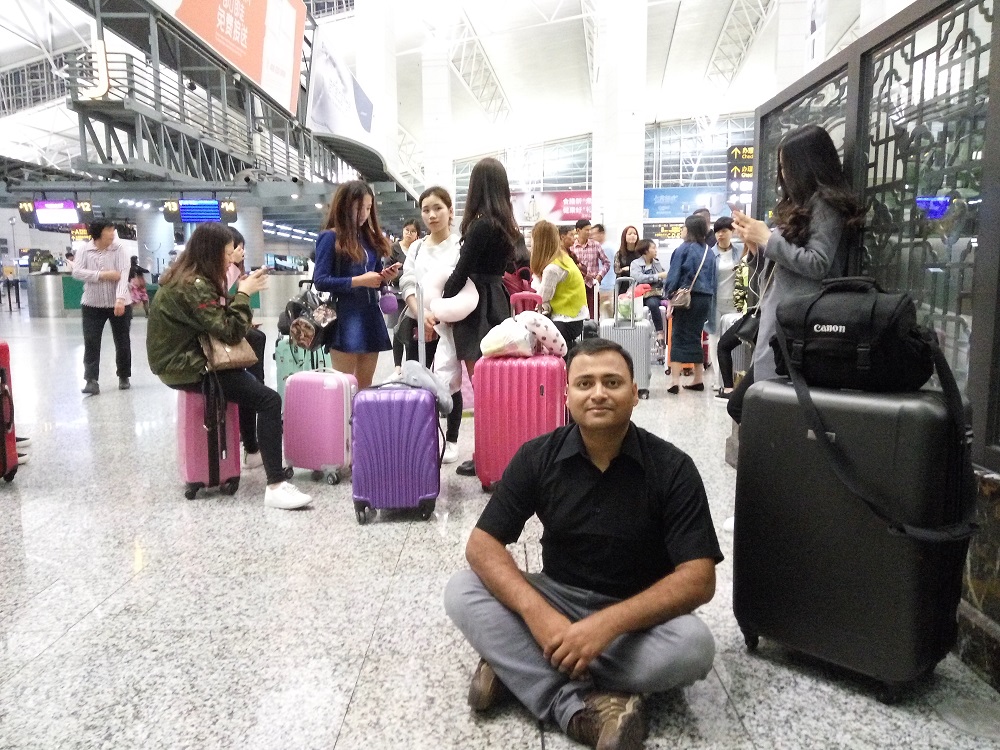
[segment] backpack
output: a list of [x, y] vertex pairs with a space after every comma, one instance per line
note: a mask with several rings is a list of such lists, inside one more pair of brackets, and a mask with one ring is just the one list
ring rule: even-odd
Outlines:
[[513, 272], [506, 272], [503, 276], [503, 283], [508, 293], [508, 296], [522, 292], [533, 292], [534, 290], [531, 285], [531, 270], [527, 267], [522, 267]]
[[[847, 277], [825, 280], [819, 293], [793, 297], [778, 304], [776, 326], [785, 335], [791, 366], [800, 373], [809, 386], [839, 389], [843, 388], [877, 392], [916, 391], [927, 383], [934, 371], [933, 351], [928, 338], [931, 334], [916, 325], [916, 305], [907, 293], [885, 293], [870, 277]], [[777, 375], [788, 375], [789, 369], [775, 335], [770, 342], [775, 355]]]

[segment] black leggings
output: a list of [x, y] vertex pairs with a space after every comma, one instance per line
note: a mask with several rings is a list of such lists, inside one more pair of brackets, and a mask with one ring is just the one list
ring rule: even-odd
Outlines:
[[742, 417], [743, 402], [745, 394], [754, 381], [754, 367], [751, 365], [742, 379], [738, 387], [735, 388], [730, 395], [727, 405], [727, 410], [732, 419], [740, 425]]
[[[216, 374], [227, 402], [236, 403], [239, 408], [241, 441], [248, 453], [260, 452], [267, 478], [267, 484], [276, 484], [286, 480], [282, 461], [282, 435], [281, 400], [277, 393], [263, 384], [247, 370], [242, 369], [221, 370]], [[171, 387], [179, 389], [201, 392], [201, 383]]]
[[567, 346], [568, 352], [572, 350], [577, 342], [583, 334], [583, 327], [584, 321], [553, 321], [553, 324], [563, 337]]
[[719, 339], [716, 350], [716, 356], [725, 389], [732, 388], [734, 379], [733, 368], [733, 361], [732, 352], [740, 346], [742, 342], [736, 334], [739, 321], [725, 331]]
[[264, 354], [266, 343], [266, 334], [259, 329], [251, 326], [245, 337], [256, 355], [258, 359], [257, 363], [246, 370], [256, 377], [262, 383], [264, 383]]
[[[462, 391], [460, 389], [452, 394], [453, 408], [446, 418], [446, 442], [457, 442], [459, 435], [464, 406]], [[419, 360], [418, 342], [413, 337], [416, 321], [407, 316], [400, 321], [397, 338], [401, 341], [405, 341], [406, 355], [406, 360]], [[435, 339], [425, 343], [426, 359], [426, 364], [428, 368], [432, 367], [439, 339]], [[459, 363], [460, 367], [464, 367], [464, 363]]]

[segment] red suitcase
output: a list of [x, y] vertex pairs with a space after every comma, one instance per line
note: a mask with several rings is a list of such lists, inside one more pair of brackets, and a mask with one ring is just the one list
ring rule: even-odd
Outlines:
[[5, 342], [0, 342], [0, 416], [2, 416], [2, 437], [3, 443], [0, 447], [0, 474], [8, 483], [13, 480], [18, 468], [18, 461], [14, 423], [14, 413], [11, 382], [9, 345]]
[[524, 443], [565, 424], [566, 367], [563, 358], [545, 355], [526, 358], [482, 358], [475, 363], [474, 386], [476, 396], [475, 437], [475, 467], [484, 490], [489, 490], [493, 483], [499, 480], [514, 454]]

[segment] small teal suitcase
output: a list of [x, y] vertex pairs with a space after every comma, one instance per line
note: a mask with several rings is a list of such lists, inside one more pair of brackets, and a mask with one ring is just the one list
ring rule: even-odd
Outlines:
[[276, 363], [276, 378], [277, 390], [283, 401], [286, 382], [291, 373], [314, 370], [331, 367], [328, 353], [323, 349], [311, 352], [294, 345], [288, 336], [282, 336], [275, 344], [274, 358]]

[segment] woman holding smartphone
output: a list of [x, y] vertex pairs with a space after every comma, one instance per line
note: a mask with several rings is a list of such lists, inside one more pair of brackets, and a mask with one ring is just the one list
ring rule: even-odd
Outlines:
[[775, 378], [776, 362], [769, 342], [776, 329], [776, 310], [781, 301], [793, 296], [816, 293], [825, 279], [843, 276], [847, 271], [849, 255], [857, 233], [863, 227], [864, 211], [848, 184], [837, 149], [827, 131], [818, 126], [809, 125], [786, 134], [778, 146], [778, 187], [782, 198], [775, 207], [773, 216], [774, 228], [739, 211], [733, 211], [733, 223], [741, 238], [760, 247], [766, 265], [760, 275], [761, 293], [759, 331], [751, 368], [731, 395], [727, 407], [730, 415], [738, 424], [741, 420], [743, 395], [755, 379]]
[[380, 352], [391, 349], [387, 327], [378, 303], [380, 286], [398, 276], [400, 264], [387, 265], [386, 261], [390, 256], [390, 244], [379, 227], [373, 193], [366, 182], [355, 180], [342, 184], [336, 191], [322, 232], [317, 240], [316, 259], [313, 279], [315, 290], [333, 293], [336, 298], [337, 316], [325, 342], [331, 354], [332, 365], [338, 371], [355, 375], [360, 389], [371, 385]]

